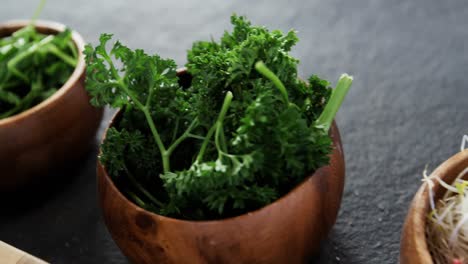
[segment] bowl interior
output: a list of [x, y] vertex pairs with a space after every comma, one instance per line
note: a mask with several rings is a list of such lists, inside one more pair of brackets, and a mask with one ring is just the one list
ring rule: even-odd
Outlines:
[[[427, 223], [427, 217], [431, 210], [428, 186], [425, 182], [420, 188], [414, 197], [407, 215], [403, 229], [401, 240], [400, 257], [401, 263], [433, 263], [431, 254], [428, 246], [426, 234]], [[431, 173], [430, 177], [437, 176], [447, 184], [451, 184], [464, 169], [468, 167], [468, 149], [453, 156], [443, 163], [435, 170]], [[446, 190], [438, 181], [433, 180], [434, 186], [433, 185], [434, 200], [437, 201], [445, 194]], [[467, 179], [468, 175], [463, 177]]]
[[[333, 179], [339, 191], [339, 193], [329, 195], [339, 197], [336, 201], [330, 202], [340, 204], [341, 202], [341, 198], [344, 185], [344, 156], [340, 133], [335, 120], [330, 129], [330, 136], [332, 139], [333, 150], [330, 154], [330, 164], [333, 158], [341, 160], [340, 161], [336, 161], [333, 167], [334, 173], [338, 175], [338, 179]], [[275, 204], [289, 196], [297, 190], [302, 188], [306, 185], [308, 180], [315, 175], [320, 168], [315, 171], [311, 172], [302, 182], [298, 184], [271, 204], [258, 208], [248, 213], [248, 215], [263, 210], [264, 208]], [[247, 214], [235, 215], [224, 218], [207, 220], [190, 220], [178, 219], [155, 214], [156, 213], [144, 210], [152, 216], [172, 221], [191, 222], [219, 222], [244, 217]], [[98, 159], [98, 167], [101, 167], [104, 173], [104, 177], [108, 178], [108, 179], [111, 184], [113, 189], [128, 203], [134, 208], [139, 208], [135, 203], [127, 198], [119, 189], [118, 185], [108, 174], [104, 165]], [[193, 77], [188, 73], [186, 68], [181, 68], [177, 70], [177, 75], [179, 79], [179, 83], [182, 87], [187, 88], [189, 87]], [[119, 123], [122, 118], [122, 111], [118, 110], [114, 115], [108, 125], [101, 140], [101, 144], [105, 140], [108, 129]], [[336, 215], [326, 222], [330, 222], [330, 227], [334, 224]], [[330, 167], [330, 165], [326, 165], [325, 167]]]
[[[344, 158], [338, 129], [334, 123], [331, 130], [334, 147], [329, 165], [322, 167], [313, 173], [288, 193], [272, 203], [253, 211], [228, 218], [205, 220], [187, 220], [158, 215], [140, 207], [128, 199], [118, 188], [99, 161], [97, 165], [98, 190], [99, 200], [105, 224], [114, 241], [131, 262], [140, 263], [179, 263], [190, 258], [190, 263], [304, 263], [319, 249], [321, 239], [324, 239], [335, 222], [341, 201], [344, 183]], [[117, 113], [113, 120], [119, 117]], [[112, 127], [112, 121], [108, 127]]]
[[[26, 110], [15, 115], [0, 119], [0, 126], [4, 124], [11, 123], [24, 118], [46, 106], [57, 98], [63, 95], [67, 90], [72, 88], [73, 84], [77, 82], [83, 74], [85, 70], [85, 64], [83, 52], [85, 43], [82, 37], [76, 32], [72, 30], [72, 40], [78, 52], [78, 62], [73, 72], [66, 82], [51, 96], [34, 106]], [[65, 30], [66, 26], [57, 22], [45, 21], [40, 20], [35, 22], [35, 26], [38, 32], [45, 34], [53, 35]], [[31, 22], [27, 20], [14, 20], [16, 21], [11, 21], [0, 24], [0, 38], [9, 36], [18, 30], [28, 25]]]
[[[438, 169], [431, 174], [431, 178], [437, 176], [442, 179], [446, 183], [451, 185], [454, 181], [459, 175], [461, 173], [468, 167], [468, 157], [462, 158], [458, 160], [456, 156], [451, 158], [451, 159], [447, 161], [449, 166], [445, 166], [441, 165], [442, 168]], [[443, 197], [447, 191], [438, 181], [437, 184], [434, 188], [434, 201], [436, 202], [443, 198]], [[430, 198], [428, 194], [427, 196], [428, 203], [427, 201], [426, 206], [427, 210], [426, 212], [426, 216], [430, 213], [431, 209], [429, 201]], [[468, 180], [468, 173], [466, 173], [461, 177], [465, 180]], [[428, 222], [427, 216], [425, 219], [425, 229], [428, 228], [427, 224]], [[432, 257], [431, 248], [428, 245], [428, 250]], [[427, 245], [427, 234], [426, 232], [424, 238]], [[433, 181], [434, 183], [437, 181]]]

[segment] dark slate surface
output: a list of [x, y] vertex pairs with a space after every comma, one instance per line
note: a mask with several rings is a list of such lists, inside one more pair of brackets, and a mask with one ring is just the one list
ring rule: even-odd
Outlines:
[[[247, 15], [254, 23], [284, 30], [297, 28], [301, 41], [293, 52], [301, 61], [300, 74], [316, 73], [334, 81], [343, 71], [355, 75], [355, 83], [338, 115], [346, 156], [347, 178], [343, 202], [337, 223], [317, 258], [316, 263], [397, 263], [399, 251], [399, 236], [408, 205], [420, 183], [420, 175], [426, 163], [432, 168], [458, 151], [461, 135], [468, 132], [468, 78], [468, 3], [464, 0], [415, 0], [411, 1], [361, 0], [348, 1], [342, 0], [227, 1], [213, 0], [149, 1], [101, 0], [65, 1], [51, 0], [47, 4], [41, 18], [64, 22], [81, 33], [89, 41], [95, 42], [100, 32], [112, 32], [126, 44], [173, 58], [181, 65], [185, 62], [185, 52], [194, 40], [216, 38], [229, 26], [229, 15], [233, 12]], [[87, 157], [68, 170], [57, 173], [56, 184], [44, 189], [43, 185], [24, 194], [9, 194], [3, 201], [27, 200], [26, 204], [16, 205], [17, 210], [0, 210], [0, 239], [5, 241], [54, 263], [127, 263], [105, 229], [96, 203], [95, 168], [96, 147]], [[0, 21], [19, 18], [29, 18], [37, 1], [3, 0], [0, 6]], [[102, 125], [97, 139], [103, 132]], [[110, 118], [108, 113], [103, 124]]]

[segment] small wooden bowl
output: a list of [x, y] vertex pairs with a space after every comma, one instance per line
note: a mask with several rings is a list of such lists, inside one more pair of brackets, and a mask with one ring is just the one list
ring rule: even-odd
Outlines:
[[[102, 116], [102, 109], [93, 108], [89, 103], [89, 98], [84, 88], [85, 68], [85, 63], [83, 54], [84, 42], [81, 36], [74, 31], [72, 37], [79, 53], [79, 61], [74, 71], [66, 83], [53, 95], [39, 104], [21, 113], [0, 120], [0, 191], [11, 191], [41, 176], [49, 173], [51, 169], [59, 168], [63, 165], [80, 157], [86, 152], [94, 141], [94, 137]], [[27, 25], [30, 21], [13, 21], [0, 24], [0, 37], [8, 36], [17, 30]], [[36, 27], [40, 33], [55, 34], [65, 29], [64, 25], [52, 22], [38, 21]]]
[[[220, 220], [204, 221], [190, 221], [171, 218], [152, 213], [141, 208], [128, 200], [116, 187], [101, 163], [97, 163], [98, 191], [100, 204], [106, 226], [116, 243], [131, 262], [136, 263], [263, 263], [304, 263], [318, 250], [320, 241], [324, 239], [335, 222], [341, 201], [345, 172], [344, 157], [338, 128], [334, 124], [331, 130], [334, 148], [331, 156], [330, 165], [320, 168], [289, 193], [278, 200], [258, 210], [235, 217]], [[115, 115], [109, 126], [110, 128], [116, 118]]]
[[[432, 264], [433, 262], [428, 246], [426, 238], [426, 232], [427, 216], [431, 210], [429, 194], [426, 184], [423, 184], [416, 194], [410, 206], [405, 222], [401, 238], [400, 253], [400, 264]], [[468, 149], [453, 156], [438, 167], [431, 175], [438, 175], [444, 182], [451, 184], [455, 179], [468, 165]], [[435, 180], [433, 189], [436, 201], [444, 195], [445, 189]]]

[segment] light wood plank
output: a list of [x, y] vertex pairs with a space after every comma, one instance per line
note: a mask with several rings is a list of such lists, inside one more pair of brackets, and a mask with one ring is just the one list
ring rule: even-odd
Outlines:
[[12, 246], [2, 241], [0, 241], [0, 263], [5, 264], [46, 264], [48, 263], [44, 261], [27, 253]]

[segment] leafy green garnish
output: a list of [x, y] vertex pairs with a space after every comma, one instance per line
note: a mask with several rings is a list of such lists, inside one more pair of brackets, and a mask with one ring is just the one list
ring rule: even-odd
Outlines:
[[77, 63], [77, 51], [71, 37], [71, 31], [67, 29], [55, 35], [45, 35], [36, 31], [34, 24], [37, 17], [45, 2], [46, 1], [42, 1], [33, 18], [30, 24], [9, 36], [0, 39], [0, 119], [14, 115], [34, 106], [49, 97], [63, 85], [72, 73]]
[[233, 15], [231, 19], [234, 29], [232, 33], [225, 33], [220, 42], [196, 42], [188, 53], [187, 70], [191, 77], [191, 83], [184, 86], [177, 76], [175, 61], [147, 54], [142, 50], [131, 50], [116, 41], [108, 52], [106, 46], [112, 36], [102, 33], [98, 47], [87, 45], [85, 51], [87, 66], [87, 88], [92, 97], [91, 103], [96, 106], [108, 105], [121, 109], [121, 116], [109, 130], [101, 148], [100, 159], [119, 188], [138, 205], [159, 214], [189, 219], [212, 219], [236, 215], [262, 207], [283, 195], [318, 168], [328, 163], [331, 149], [331, 140], [328, 134], [331, 123], [353, 79], [346, 75], [341, 78], [332, 93], [328, 82], [314, 75], [309, 78], [309, 84], [297, 78], [297, 60], [287, 53], [298, 40], [293, 30], [285, 34], [278, 31], [270, 31], [263, 27], [253, 27], [245, 18]]

